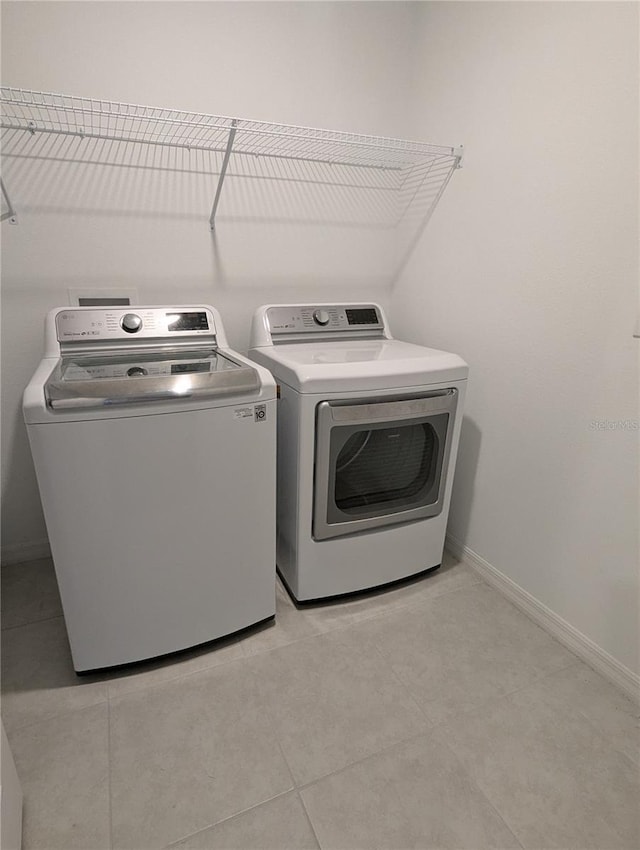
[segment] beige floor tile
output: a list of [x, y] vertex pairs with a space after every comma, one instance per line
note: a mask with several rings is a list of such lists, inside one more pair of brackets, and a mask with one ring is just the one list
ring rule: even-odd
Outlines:
[[318, 850], [319, 846], [297, 793], [292, 792], [251, 809], [172, 846], [179, 850]]
[[241, 659], [132, 694], [111, 701], [111, 771], [113, 838], [114, 847], [128, 850], [165, 846], [293, 788], [291, 777], [245, 661]]
[[4, 566], [0, 572], [1, 588], [1, 610], [2, 630], [63, 615], [53, 563], [51, 557], [26, 563]]
[[603, 736], [612, 743], [614, 747], [636, 762], [640, 764], [640, 706], [634, 703], [607, 680], [582, 662], [545, 678], [539, 687], [546, 692], [546, 698], [559, 706], [564, 705], [573, 710], [577, 711], [592, 722]]
[[640, 845], [639, 818], [640, 783], [637, 766], [612, 746], [575, 707], [550, 698], [549, 681], [541, 681], [451, 723], [439, 727], [434, 733], [457, 753], [479, 786], [526, 848], [560, 848], [574, 850], [626, 848], [635, 850]]
[[332, 772], [392, 744], [423, 731], [428, 723], [410, 696], [375, 650], [366, 648], [352, 639], [351, 629], [341, 630], [310, 638], [253, 658], [250, 663], [259, 683], [262, 702], [270, 711], [284, 752], [297, 783], [302, 784]]
[[72, 712], [13, 732], [9, 739], [24, 794], [23, 819], [23, 850], [106, 850], [110, 847], [108, 765], [108, 705], [104, 704]]
[[2, 717], [7, 731], [52, 717], [63, 712], [96, 704], [107, 699], [107, 685], [99, 676], [77, 676], [73, 669], [66, 631], [63, 618], [55, 618], [2, 631]]
[[472, 709], [497, 696], [511, 692], [552, 671], [577, 662], [575, 657], [496, 592], [483, 583], [433, 598], [423, 605], [361, 623], [355, 628], [365, 644], [373, 643], [389, 662], [398, 676], [434, 723], [443, 722], [454, 714]]
[[440, 848], [467, 848], [474, 850], [485, 848], [520, 848], [519, 843], [484, 796], [470, 779], [449, 748], [427, 735], [394, 747], [322, 780], [300, 792], [323, 850], [421, 850]]

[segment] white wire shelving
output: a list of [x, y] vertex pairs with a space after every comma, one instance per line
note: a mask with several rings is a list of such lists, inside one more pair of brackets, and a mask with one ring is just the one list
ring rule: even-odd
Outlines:
[[[423, 224], [432, 213], [454, 170], [461, 165], [462, 147], [450, 147], [419, 142], [249, 120], [1, 86], [0, 99], [3, 152], [8, 155], [30, 156], [23, 140], [43, 134], [52, 136], [204, 152], [215, 155], [217, 180], [209, 221], [210, 227], [214, 228], [225, 178], [240, 177], [289, 182], [381, 194], [385, 194], [384, 209], [394, 227], [406, 219], [412, 205], [417, 206]], [[16, 215], [3, 182], [1, 188], [5, 204], [2, 219], [9, 218], [15, 223]], [[67, 155], [68, 160], [79, 156], [75, 146]], [[12, 153], [20, 144], [20, 154]]]

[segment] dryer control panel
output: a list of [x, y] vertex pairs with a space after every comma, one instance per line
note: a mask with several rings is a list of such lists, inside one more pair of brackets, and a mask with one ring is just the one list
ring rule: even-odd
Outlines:
[[268, 308], [266, 315], [271, 336], [309, 334], [363, 331], [380, 331], [385, 327], [377, 306], [370, 304], [336, 305], [322, 304], [316, 306], [310, 305], [276, 306]]

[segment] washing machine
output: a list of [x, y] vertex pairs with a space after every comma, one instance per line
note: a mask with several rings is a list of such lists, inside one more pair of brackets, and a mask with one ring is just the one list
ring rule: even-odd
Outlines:
[[23, 407], [75, 669], [79, 673], [168, 654], [220, 638], [275, 616], [275, 492], [276, 388], [270, 372], [229, 349], [219, 313], [208, 305], [119, 308], [60, 308], [48, 313], [45, 325], [45, 354], [24, 394]]
[[436, 568], [441, 564], [468, 371], [468, 366], [459, 356], [393, 339], [383, 309], [376, 303], [264, 305], [255, 312], [252, 323], [249, 358], [269, 369], [278, 382], [277, 564], [280, 575], [295, 601], [312, 601], [377, 587]]

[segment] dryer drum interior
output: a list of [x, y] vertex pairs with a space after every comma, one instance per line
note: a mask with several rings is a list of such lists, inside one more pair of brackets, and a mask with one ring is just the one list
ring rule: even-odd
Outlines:
[[357, 431], [349, 437], [337, 456], [335, 468], [334, 502], [342, 512], [355, 515], [368, 512], [371, 507], [386, 505], [390, 507], [414, 503], [422, 499], [434, 489], [437, 461], [441, 443], [431, 423], [409, 424], [402, 427], [386, 427]]

